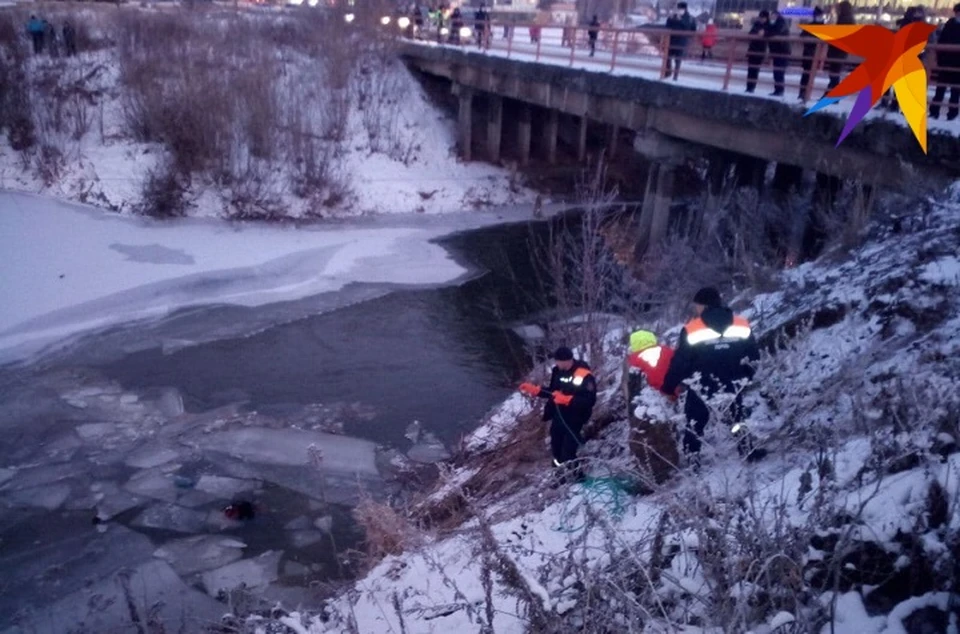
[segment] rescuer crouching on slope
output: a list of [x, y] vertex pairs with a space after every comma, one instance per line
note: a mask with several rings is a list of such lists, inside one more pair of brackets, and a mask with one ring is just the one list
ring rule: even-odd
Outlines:
[[542, 421], [550, 421], [550, 434], [553, 463], [557, 470], [556, 485], [565, 484], [570, 476], [579, 483], [586, 477], [583, 468], [577, 458], [577, 450], [583, 443], [581, 432], [584, 426], [589, 420], [596, 401], [596, 382], [588, 365], [582, 361], [574, 359], [571, 348], [561, 347], [553, 355], [556, 364], [552, 371], [549, 386], [543, 387], [528, 383], [520, 384], [520, 391], [530, 396], [546, 399]]
[[[630, 352], [626, 360], [628, 366], [624, 383], [628, 420], [631, 426], [629, 443], [631, 451], [638, 461], [640, 472], [648, 490], [655, 490], [653, 485], [660, 484], [668, 480], [679, 467], [679, 455], [674, 428], [668, 421], [649, 413], [642, 408], [637, 409], [637, 399], [647, 386], [660, 392], [674, 353], [673, 349], [668, 346], [658, 344], [656, 335], [650, 331], [640, 330], [631, 334], [629, 340]], [[666, 397], [676, 402], [676, 394]]]
[[656, 336], [650, 331], [640, 330], [633, 332], [630, 336], [630, 353], [627, 360], [629, 365], [640, 370], [645, 377], [648, 385], [656, 390], [660, 391], [674, 355], [674, 350], [667, 346], [658, 344]]
[[700, 379], [698, 390], [686, 389], [685, 413], [687, 422], [683, 437], [683, 451], [699, 470], [702, 435], [710, 417], [710, 403], [715, 395], [722, 393], [733, 395], [732, 404], [722, 413], [724, 421], [738, 437], [738, 449], [743, 457], [754, 459], [761, 457], [760, 452], [754, 452], [749, 434], [742, 423], [747, 416], [742, 400], [742, 391], [756, 373], [750, 363], [759, 360], [759, 350], [748, 321], [723, 305], [718, 290], [708, 287], [698, 291], [693, 300], [697, 317], [687, 323], [682, 332], [679, 343], [661, 388], [668, 395], [674, 395], [682, 383], [699, 373]]

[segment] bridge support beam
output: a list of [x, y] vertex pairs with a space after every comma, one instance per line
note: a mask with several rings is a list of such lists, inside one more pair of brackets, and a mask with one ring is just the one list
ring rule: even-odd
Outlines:
[[518, 124], [518, 157], [520, 165], [525, 167], [529, 164], [531, 148], [532, 130], [532, 118], [530, 106], [523, 104], [520, 108]]
[[584, 115], [579, 118], [578, 131], [577, 158], [578, 162], [584, 162], [586, 159], [587, 141], [589, 124], [588, 118]]
[[473, 98], [474, 94], [472, 89], [462, 86], [457, 86], [459, 97], [459, 108], [458, 143], [462, 159], [468, 162], [472, 160], [472, 132], [473, 116], [472, 112]]
[[494, 163], [500, 162], [501, 151], [503, 100], [501, 96], [490, 95], [488, 101], [487, 140], [487, 149], [489, 160]]
[[547, 163], [553, 166], [557, 161], [557, 148], [559, 128], [559, 111], [551, 108], [548, 112], [544, 127], [544, 144]]

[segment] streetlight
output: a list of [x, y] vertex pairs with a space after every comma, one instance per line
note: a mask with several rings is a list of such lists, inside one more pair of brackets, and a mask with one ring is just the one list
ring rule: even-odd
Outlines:
[[386, 26], [390, 24], [391, 20], [392, 19], [388, 16], [383, 16], [380, 21], [383, 26]]
[[461, 39], [467, 39], [471, 36], [472, 32], [471, 28], [464, 26], [459, 31], [459, 35]]
[[444, 37], [449, 36], [450, 32], [449, 28], [443, 26], [440, 30], [440, 35]]
[[402, 29], [406, 29], [410, 24], [410, 20], [408, 17], [404, 16], [398, 19], [398, 26]]
[[353, 13], [349, 13], [344, 16], [345, 23], [346, 21], [348, 24], [353, 22], [355, 18], [355, 16]]

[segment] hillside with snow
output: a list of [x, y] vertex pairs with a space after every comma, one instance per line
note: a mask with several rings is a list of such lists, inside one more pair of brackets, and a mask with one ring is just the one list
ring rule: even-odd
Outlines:
[[[319, 613], [295, 612], [274, 619], [296, 633], [587, 632], [716, 632], [854, 634], [957, 632], [960, 625], [960, 514], [960, 393], [957, 389], [960, 312], [960, 188], [954, 187], [944, 198], [875, 222], [864, 245], [848, 253], [837, 251], [782, 274], [776, 292], [741, 296], [735, 304], [752, 322], [764, 348], [756, 386], [747, 394], [753, 410], [748, 424], [770, 454], [755, 465], [739, 460], [730, 433], [714, 422], [708, 427], [702, 475], [685, 468], [650, 494], [632, 495], [620, 484], [639, 472], [626, 444], [630, 431], [620, 387], [626, 330], [608, 332], [603, 359], [592, 359], [603, 390], [594, 419], [600, 423], [581, 453], [591, 461], [586, 484], [549, 488], [549, 455], [535, 406], [518, 394], [502, 404], [464, 444], [435, 490], [407, 512], [383, 509], [381, 528], [390, 532], [395, 549], [344, 594], [326, 604]], [[648, 390], [631, 407], [666, 424], [682, 421], [682, 411]], [[268, 631], [257, 616], [250, 631]], [[674, 345], [680, 325], [665, 336]]]
[[163, 216], [183, 215], [243, 219], [313, 218], [376, 213], [437, 213], [496, 206], [533, 199], [516, 174], [500, 166], [459, 162], [455, 149], [455, 121], [427, 96], [424, 88], [391, 53], [391, 40], [318, 17], [318, 12], [235, 13], [214, 7], [190, 12], [175, 6], [157, 9], [93, 6], [82, 10], [48, 7], [41, 13], [59, 29], [68, 19], [77, 26], [78, 54], [68, 58], [62, 49], [33, 54], [22, 28], [29, 15], [25, 10], [5, 8], [0, 16], [0, 57], [5, 61], [1, 81], [12, 87], [0, 94], [0, 189], [40, 193], [121, 212]]

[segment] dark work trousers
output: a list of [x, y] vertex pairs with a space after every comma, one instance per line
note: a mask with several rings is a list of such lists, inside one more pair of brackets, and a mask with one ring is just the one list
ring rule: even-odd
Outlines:
[[40, 54], [43, 50], [44, 37], [45, 37], [44, 33], [31, 32], [31, 36], [33, 44], [33, 49], [35, 54]]
[[747, 57], [748, 65], [746, 91], [751, 93], [755, 90], [759, 73], [760, 67], [763, 61], [763, 56], [759, 55], [751, 55]]
[[775, 86], [774, 90], [775, 94], [780, 95], [784, 93], [785, 87], [785, 70], [789, 60], [783, 56], [775, 56], [772, 60], [774, 83]]
[[[686, 393], [685, 412], [687, 424], [684, 430], [683, 441], [684, 452], [688, 455], [699, 454], [702, 444], [703, 433], [711, 415], [711, 410], [698, 394], [688, 390]], [[747, 417], [747, 412], [742, 402], [742, 394], [739, 394], [731, 405], [728, 411], [724, 412], [723, 423], [729, 427], [736, 423], [741, 422]]]
[[565, 421], [557, 417], [551, 423], [550, 429], [551, 447], [554, 460], [562, 464], [576, 459], [579, 446], [583, 443], [581, 432], [583, 426], [575, 422]]
[[[956, 70], [938, 70], [936, 77], [937, 86], [933, 102], [942, 102], [946, 96], [948, 88], [950, 92], [949, 103], [949, 108], [947, 114], [949, 120], [955, 119], [958, 115], [958, 104], [960, 104], [960, 73]], [[934, 103], [930, 108], [930, 116], [934, 118], [939, 118], [941, 106]]]

